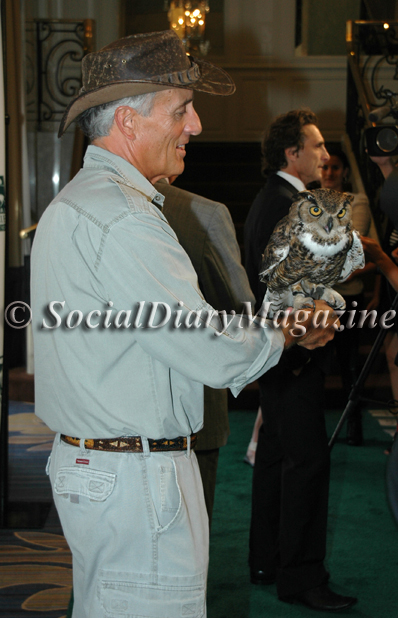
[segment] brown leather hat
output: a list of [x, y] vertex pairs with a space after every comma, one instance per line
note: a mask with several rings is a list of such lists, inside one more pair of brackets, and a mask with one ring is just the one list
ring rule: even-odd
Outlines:
[[182, 43], [177, 34], [171, 30], [166, 31], [132, 35], [113, 42], [99, 51], [86, 55], [82, 62], [82, 87], [79, 94], [67, 107], [61, 122], [58, 135], [60, 137], [75, 118], [89, 108], [130, 96], [174, 88], [192, 89], [216, 95], [229, 95], [234, 93], [235, 87], [233, 80], [224, 70], [208, 62], [194, 58], [186, 53]]

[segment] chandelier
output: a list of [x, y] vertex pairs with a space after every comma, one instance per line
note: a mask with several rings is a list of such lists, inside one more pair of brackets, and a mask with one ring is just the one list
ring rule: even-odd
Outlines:
[[204, 40], [205, 24], [206, 15], [209, 11], [209, 4], [208, 0], [187, 1], [181, 0], [172, 0], [166, 3], [166, 10], [168, 10], [168, 18], [170, 25], [170, 29], [174, 30], [182, 41], [187, 52], [194, 52], [206, 55], [210, 46], [210, 42]]

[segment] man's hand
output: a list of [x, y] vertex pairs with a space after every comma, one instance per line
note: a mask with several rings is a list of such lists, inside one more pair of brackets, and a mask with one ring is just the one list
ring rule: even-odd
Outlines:
[[297, 311], [291, 313], [287, 320], [286, 326], [282, 328], [285, 338], [285, 348], [289, 347], [295, 343], [306, 348], [311, 350], [320, 347], [325, 346], [328, 341], [332, 340], [336, 331], [339, 327], [340, 323], [337, 315], [331, 307], [324, 301], [314, 301], [315, 305], [315, 309], [304, 309]]
[[361, 240], [364, 251], [371, 260], [377, 264], [384, 257], [384, 253], [379, 243], [372, 239], [361, 235]]
[[370, 159], [377, 165], [378, 165], [383, 175], [384, 179], [387, 179], [390, 174], [393, 170], [395, 166], [393, 161], [391, 157], [387, 156], [382, 157], [384, 156], [379, 157], [375, 156], [370, 156]]

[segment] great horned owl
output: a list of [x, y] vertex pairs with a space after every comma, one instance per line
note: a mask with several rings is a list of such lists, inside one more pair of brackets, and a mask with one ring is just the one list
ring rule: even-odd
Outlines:
[[279, 310], [292, 306], [297, 309], [314, 305], [313, 299], [323, 299], [334, 309], [345, 309], [345, 302], [343, 297], [330, 287], [339, 282], [345, 281], [353, 271], [364, 267], [365, 263], [363, 249], [358, 233], [353, 229], [351, 220], [353, 196], [329, 189], [317, 189], [298, 193], [288, 213], [276, 226], [264, 252], [259, 279], [267, 283], [267, 291], [263, 302], [270, 302], [268, 314], [272, 317]]

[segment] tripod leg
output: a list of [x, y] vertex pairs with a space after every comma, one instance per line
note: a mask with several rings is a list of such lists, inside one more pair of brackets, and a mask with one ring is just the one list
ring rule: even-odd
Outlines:
[[360, 397], [358, 397], [354, 400], [349, 399], [349, 400], [343, 412], [329, 442], [329, 449], [333, 449], [332, 448], [344, 424], [347, 417], [350, 413], [356, 406]]
[[[331, 450], [343, 426], [348, 414], [352, 411], [359, 401], [361, 391], [368, 376], [375, 360], [380, 350], [388, 331], [389, 330], [381, 328], [372, 347], [370, 354], [369, 354], [357, 380], [353, 386], [349, 396], [349, 401], [329, 442], [329, 447]], [[395, 312], [398, 305], [398, 293], [394, 300], [390, 310]]]

